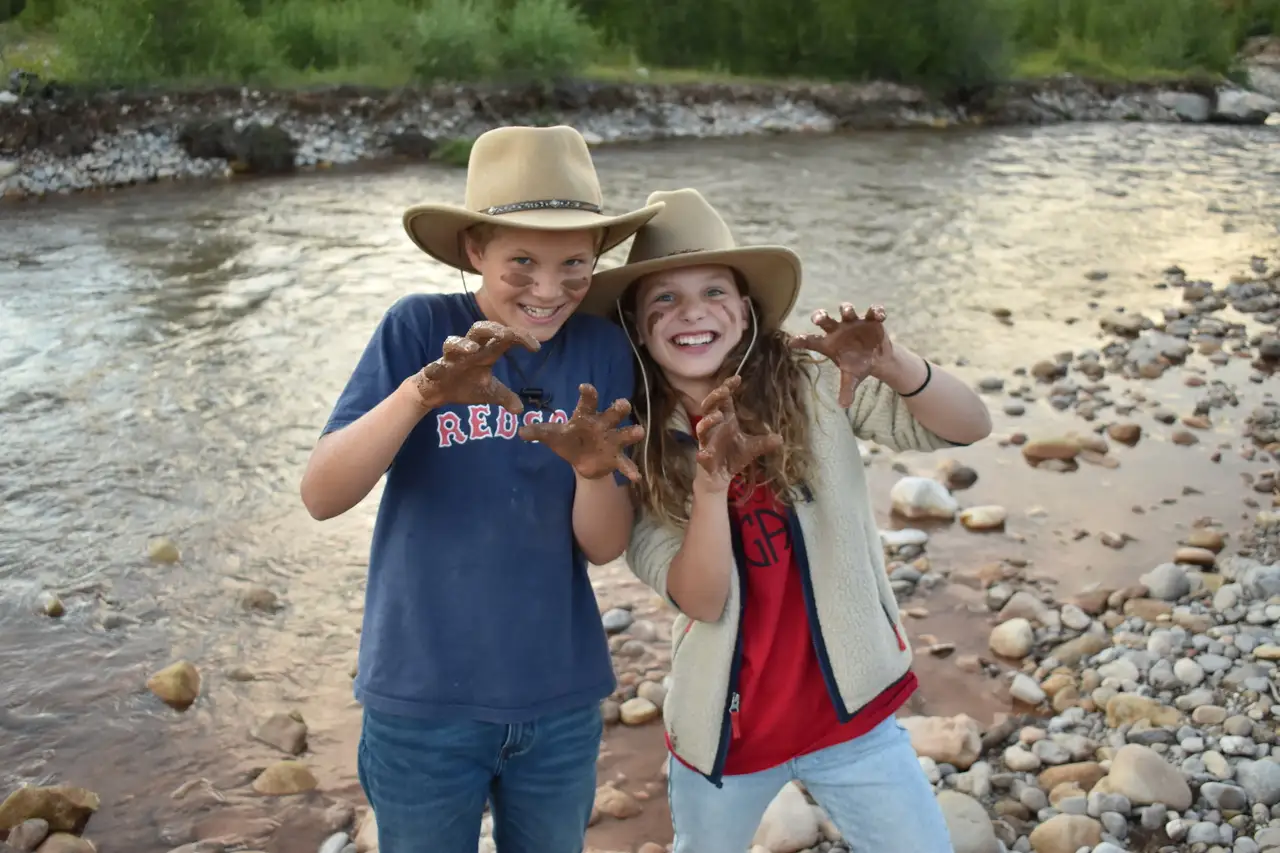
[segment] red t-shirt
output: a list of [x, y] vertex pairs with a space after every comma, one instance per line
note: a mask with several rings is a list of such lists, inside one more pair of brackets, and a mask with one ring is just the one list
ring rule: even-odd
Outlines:
[[[864, 707], [849, 721], [841, 725], [818, 658], [808, 616], [801, 570], [793, 554], [785, 506], [780, 505], [767, 485], [758, 487], [743, 501], [740, 481], [735, 481], [729, 490], [731, 519], [739, 528], [744, 548], [746, 583], [742, 624], [742, 658], [738, 684], [738, 710], [730, 713], [732, 733], [723, 773], [730, 776], [759, 772], [804, 755], [848, 741], [866, 733], [894, 714], [917, 688], [917, 679], [911, 671]], [[884, 626], [898, 633], [896, 624]]]

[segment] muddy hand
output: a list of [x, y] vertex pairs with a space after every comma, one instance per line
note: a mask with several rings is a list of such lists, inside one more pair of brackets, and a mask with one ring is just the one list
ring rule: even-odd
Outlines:
[[885, 311], [881, 306], [872, 306], [863, 318], [859, 318], [853, 304], [841, 303], [841, 319], [837, 322], [824, 310], [814, 311], [811, 320], [824, 333], [794, 336], [789, 343], [792, 348], [810, 350], [826, 356], [837, 366], [841, 374], [839, 405], [846, 408], [852, 405], [855, 391], [859, 383], [873, 373], [878, 364], [890, 353], [892, 345], [884, 329]]
[[518, 396], [492, 375], [493, 364], [516, 343], [535, 353], [541, 346], [530, 334], [491, 321], [482, 321], [474, 324], [464, 337], [450, 336], [445, 339], [441, 358], [424, 367], [415, 378], [417, 388], [425, 405], [431, 408], [452, 404], [496, 404], [517, 415], [524, 409]]
[[697, 425], [696, 431], [699, 447], [696, 460], [706, 473], [726, 483], [747, 468], [757, 459], [780, 449], [783, 441], [781, 435], [747, 436], [741, 431], [732, 397], [742, 382], [739, 376], [727, 380], [704, 400], [702, 408], [704, 415]]
[[538, 423], [525, 425], [518, 433], [522, 439], [543, 444], [569, 463], [579, 475], [586, 479], [598, 479], [618, 471], [633, 482], [639, 482], [640, 474], [634, 463], [624, 454], [623, 449], [640, 441], [644, 435], [644, 427], [636, 425], [619, 429], [619, 425], [631, 410], [630, 403], [624, 399], [617, 400], [603, 412], [597, 412], [598, 393], [591, 384], [583, 384], [579, 386], [580, 398], [574, 413], [566, 423]]

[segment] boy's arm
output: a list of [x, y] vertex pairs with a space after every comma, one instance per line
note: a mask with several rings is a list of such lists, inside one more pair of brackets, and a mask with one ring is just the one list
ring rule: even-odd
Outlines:
[[310, 456], [300, 487], [302, 501], [314, 519], [324, 520], [343, 514], [364, 499], [391, 465], [407, 437], [428, 412], [411, 378], [397, 386], [391, 394], [351, 424], [322, 436]]
[[337, 403], [309, 460], [300, 485], [301, 499], [314, 519], [323, 520], [343, 514], [364, 499], [391, 465], [406, 439], [428, 411], [411, 379], [425, 364], [426, 352], [422, 340], [402, 315], [405, 309], [403, 301], [389, 308], [370, 340]]
[[[572, 513], [575, 540], [590, 562], [596, 565], [603, 565], [616, 559], [624, 553], [631, 535], [634, 521], [634, 510], [627, 479], [616, 471], [599, 479], [588, 479], [575, 472], [576, 483]], [[626, 345], [621, 345], [609, 362], [613, 365], [600, 389], [601, 400], [606, 406], [619, 399], [629, 400], [634, 393], [635, 383], [631, 352]], [[617, 426], [623, 428], [634, 423], [630, 416]]]
[[618, 483], [614, 475], [591, 480], [575, 473], [576, 485], [572, 513], [574, 535], [579, 547], [592, 564], [603, 565], [621, 556], [625, 550], [631, 533], [634, 513], [628, 487]]

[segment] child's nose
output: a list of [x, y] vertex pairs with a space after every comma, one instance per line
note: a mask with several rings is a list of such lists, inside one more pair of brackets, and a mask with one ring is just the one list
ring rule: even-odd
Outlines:
[[533, 289], [535, 296], [542, 299], [552, 300], [557, 298], [561, 295], [560, 280], [559, 276], [544, 273], [535, 277]]
[[680, 314], [681, 318], [687, 322], [695, 322], [704, 318], [706, 314], [705, 306], [699, 302], [686, 302], [681, 308]]

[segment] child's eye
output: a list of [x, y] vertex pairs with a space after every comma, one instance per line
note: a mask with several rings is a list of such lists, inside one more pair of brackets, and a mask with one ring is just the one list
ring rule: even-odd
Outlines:
[[707, 295], [713, 297], [717, 297], [725, 295], [726, 291], [722, 288], [718, 287], [712, 287], [707, 290]]
[[520, 256], [512, 258], [512, 262], [522, 266], [526, 266], [533, 263], [532, 259], [524, 256]]
[[654, 302], [670, 301], [674, 300], [673, 299], [672, 295], [667, 293], [663, 293], [655, 296], [653, 299]]
[[584, 261], [580, 259], [570, 259], [565, 262], [566, 266], [574, 267], [578, 266], [584, 263]]

